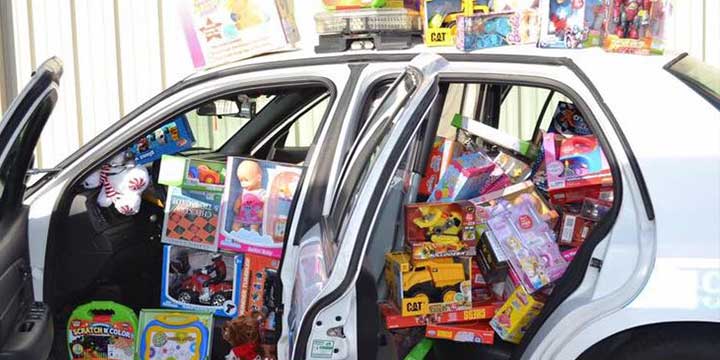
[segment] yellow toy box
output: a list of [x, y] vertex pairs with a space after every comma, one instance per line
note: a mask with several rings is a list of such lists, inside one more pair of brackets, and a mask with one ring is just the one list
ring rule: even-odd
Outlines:
[[412, 260], [410, 254], [403, 252], [391, 252], [386, 255], [386, 261], [385, 276], [389, 291], [389, 299], [399, 307], [402, 316], [410, 316], [432, 314], [449, 311], [464, 310], [472, 309], [471, 290], [471, 266], [469, 257], [449, 257], [424, 260]]
[[497, 311], [495, 315], [490, 321], [490, 325], [503, 340], [514, 343], [519, 343], [530, 324], [540, 312], [544, 304], [543, 302], [527, 293], [522, 286], [517, 286], [514, 291], [506, 301]]
[[424, 35], [424, 41], [427, 46], [455, 46], [456, 25], [457, 19], [460, 15], [470, 16], [476, 13], [489, 13], [489, 7], [488, 6], [489, 0], [424, 0], [421, 4], [421, 10], [423, 19]]

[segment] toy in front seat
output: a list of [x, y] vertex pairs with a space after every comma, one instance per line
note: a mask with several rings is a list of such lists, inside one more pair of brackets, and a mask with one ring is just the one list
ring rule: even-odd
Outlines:
[[121, 153], [112, 158], [108, 163], [102, 165], [100, 169], [90, 174], [83, 182], [83, 186], [88, 189], [100, 187], [97, 200], [98, 205], [102, 207], [108, 207], [113, 204], [117, 211], [126, 216], [138, 214], [140, 208], [142, 192], [148, 187], [150, 180], [148, 170], [143, 166], [136, 165], [132, 158], [132, 154]]
[[240, 163], [237, 168], [236, 174], [241, 186], [242, 191], [235, 201], [233, 209], [235, 216], [232, 226], [233, 231], [237, 231], [241, 229], [248, 229], [259, 233], [263, 218], [263, 210], [265, 202], [265, 191], [262, 187], [263, 176], [261, 167], [256, 161], [246, 160]]

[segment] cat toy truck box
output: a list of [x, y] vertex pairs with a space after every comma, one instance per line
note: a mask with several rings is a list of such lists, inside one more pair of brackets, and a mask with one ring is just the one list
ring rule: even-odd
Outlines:
[[450, 311], [470, 309], [472, 304], [471, 293], [471, 269], [469, 257], [451, 257], [411, 261], [410, 255], [404, 252], [391, 252], [386, 255], [385, 277], [390, 292], [389, 297], [400, 309], [402, 316], [424, 315]]
[[493, 317], [497, 308], [496, 304], [484, 303], [474, 303], [471, 309], [465, 310], [458, 310], [426, 315], [406, 316], [402, 316], [399, 309], [393, 304], [389, 302], [380, 302], [379, 307], [384, 319], [387, 329], [396, 329], [420, 326], [424, 326], [428, 324], [443, 324], [474, 321], [479, 320], [487, 320]]
[[223, 162], [195, 159], [178, 156], [163, 155], [161, 161], [161, 165], [158, 177], [158, 183], [170, 186], [180, 187], [185, 189], [192, 190], [222, 192], [224, 188], [225, 178], [225, 163]]
[[425, 46], [453, 46], [455, 43], [456, 27], [457, 18], [461, 15], [469, 16], [476, 12], [489, 12], [488, 0], [424, 0], [421, 4], [421, 12], [423, 17], [424, 37]]
[[409, 204], [405, 206], [405, 218], [406, 240], [407, 246], [414, 259], [418, 260], [451, 256], [474, 256], [477, 239], [475, 226], [476, 222], [475, 208], [473, 204], [466, 201], [451, 203], [423, 203]]

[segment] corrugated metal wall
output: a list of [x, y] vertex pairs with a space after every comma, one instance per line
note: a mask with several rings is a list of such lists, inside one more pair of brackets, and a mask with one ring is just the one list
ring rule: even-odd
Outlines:
[[[57, 163], [83, 143], [156, 93], [192, 72], [192, 65], [174, 9], [176, 1], [170, 0], [0, 0], [0, 70], [0, 104], [3, 108], [28, 79], [32, 69], [45, 59], [54, 55], [66, 62], [60, 101], [42, 137], [37, 153], [38, 165], [47, 167]], [[674, 48], [686, 50], [695, 56], [720, 67], [720, 0], [675, 0], [674, 17], [670, 24], [670, 45]], [[320, 0], [295, 0], [296, 16], [304, 43], [310, 46], [315, 42], [313, 14], [321, 10]], [[536, 95], [518, 92], [511, 95], [518, 105], [519, 110], [530, 108], [539, 101]], [[519, 119], [518, 124], [508, 129], [520, 135], [526, 134]], [[301, 128], [295, 134], [302, 134]]]

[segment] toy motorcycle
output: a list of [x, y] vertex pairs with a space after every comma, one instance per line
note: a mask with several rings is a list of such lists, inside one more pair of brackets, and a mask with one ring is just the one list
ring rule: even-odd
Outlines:
[[174, 292], [176, 299], [181, 302], [191, 304], [196, 304], [216, 306], [222, 306], [228, 300], [232, 300], [233, 286], [232, 281], [224, 281], [217, 283], [208, 285], [210, 296], [207, 300], [200, 298], [203, 291], [203, 284], [211, 277], [207, 274], [203, 274], [200, 269], [196, 269], [191, 276], [185, 277]]

